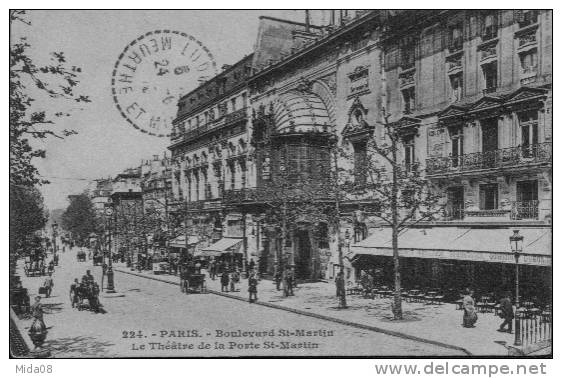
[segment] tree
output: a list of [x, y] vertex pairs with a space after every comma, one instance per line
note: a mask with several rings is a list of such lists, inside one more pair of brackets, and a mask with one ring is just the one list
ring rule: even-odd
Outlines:
[[47, 213], [44, 207], [43, 198], [38, 190], [32, 187], [30, 188], [15, 186], [10, 186], [10, 223], [9, 227], [10, 247], [10, 252], [19, 254], [27, 252], [36, 245], [36, 232], [44, 228], [48, 218]]
[[[78, 78], [81, 68], [69, 65], [63, 52], [51, 52], [51, 62], [36, 64], [31, 57], [31, 46], [25, 37], [20, 37], [18, 41], [10, 44], [10, 83], [9, 87], [10, 99], [10, 185], [21, 185], [30, 186], [48, 182], [40, 178], [39, 172], [32, 162], [34, 158], [44, 158], [47, 150], [40, 148], [35, 148], [29, 140], [36, 139], [43, 140], [49, 137], [64, 138], [77, 132], [69, 130], [56, 131], [53, 127], [56, 119], [70, 116], [71, 111], [69, 107], [90, 101], [89, 97], [76, 93], [75, 89], [79, 83]], [[10, 26], [32, 25], [27, 19], [24, 10], [10, 10]], [[61, 106], [59, 100], [64, 103], [59, 110], [51, 111], [51, 101]], [[41, 101], [43, 109], [38, 108], [37, 99], [43, 100], [48, 98], [48, 103]]]
[[405, 148], [405, 141], [413, 137], [412, 132], [417, 130], [409, 130], [389, 122], [389, 116], [383, 108], [380, 122], [376, 127], [381, 133], [374, 132], [381, 138], [370, 137], [367, 142], [366, 153], [361, 162], [360, 166], [355, 166], [353, 172], [347, 172], [347, 177], [355, 176], [354, 180], [346, 179], [345, 189], [347, 193], [357, 199], [367, 200], [374, 210], [373, 215], [381, 220], [392, 228], [392, 241], [394, 272], [394, 290], [393, 313], [395, 319], [402, 319], [400, 261], [398, 239], [400, 232], [418, 222], [431, 219], [443, 209], [440, 203], [442, 198], [432, 187], [429, 181], [424, 177], [424, 173], [418, 162], [406, 157], [402, 152]]
[[85, 194], [78, 194], [80, 195], [71, 196], [69, 205], [62, 216], [62, 227], [71, 233], [74, 239], [82, 243], [87, 241], [91, 233], [98, 233], [102, 226], [97, 216], [90, 198]]
[[[321, 223], [332, 224], [333, 217], [334, 193], [330, 178], [330, 161], [322, 158], [310, 158], [305, 161], [297, 162], [298, 157], [287, 154], [274, 165], [271, 181], [263, 184], [255, 192], [257, 202], [265, 206], [264, 226], [275, 231], [281, 242], [275, 247], [274, 268], [274, 273], [282, 273], [286, 267], [295, 265], [295, 252], [291, 243], [291, 251], [286, 250], [287, 241], [292, 239], [298, 223], [306, 224], [312, 232], [316, 230]], [[322, 157], [329, 157], [328, 152]], [[326, 152], [330, 149], [325, 147]], [[302, 165], [299, 170], [298, 164]]]

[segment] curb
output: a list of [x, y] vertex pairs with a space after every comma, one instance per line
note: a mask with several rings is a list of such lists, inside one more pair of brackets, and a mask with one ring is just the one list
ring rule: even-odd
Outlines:
[[[261, 305], [267, 307], [294, 313], [300, 315], [312, 317], [323, 320], [362, 329], [384, 334], [404, 339], [429, 344], [448, 349], [459, 351], [469, 356], [473, 356], [473, 354], [464, 348], [457, 346], [448, 344], [433, 340], [423, 338], [381, 328], [344, 320], [341, 319], [305, 311], [266, 302], [256, 301], [255, 304]], [[179, 283], [167, 279], [147, 276], [138, 273], [123, 271], [114, 267], [114, 271], [154, 280], [179, 286]], [[213, 294], [249, 303], [249, 301], [242, 297], [213, 290], [207, 289], [207, 292]]]

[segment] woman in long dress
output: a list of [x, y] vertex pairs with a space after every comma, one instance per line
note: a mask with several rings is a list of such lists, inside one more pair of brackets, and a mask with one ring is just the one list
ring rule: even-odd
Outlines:
[[44, 310], [42, 304], [40, 303], [41, 297], [36, 295], [34, 304], [30, 308], [33, 319], [34, 319], [30, 327], [29, 332], [30, 337], [37, 348], [42, 344], [46, 337], [47, 329], [43, 319]]
[[468, 290], [463, 300], [464, 315], [463, 316], [463, 326], [467, 328], [473, 328], [477, 320], [477, 315], [475, 307], [475, 303], [473, 297], [474, 293], [472, 290]]

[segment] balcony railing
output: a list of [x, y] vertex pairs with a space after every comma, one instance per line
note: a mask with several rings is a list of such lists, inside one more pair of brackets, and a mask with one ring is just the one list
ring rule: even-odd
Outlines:
[[225, 203], [233, 204], [247, 202], [252, 202], [258, 200], [258, 193], [256, 189], [251, 189], [245, 188], [247, 189], [236, 189], [224, 190], [224, 194], [223, 196]]
[[512, 219], [538, 219], [539, 215], [539, 210], [538, 212], [539, 204], [539, 200], [531, 200], [527, 201], [518, 201], [512, 204], [512, 213], [511, 215]]
[[191, 140], [200, 136], [208, 132], [223, 126], [237, 122], [244, 119], [247, 115], [247, 109], [248, 108], [244, 107], [236, 111], [232, 112], [200, 126], [195, 129], [182, 134], [180, 133], [175, 133], [172, 138], [179, 139], [180, 137], [184, 141]]
[[447, 173], [488, 169], [495, 168], [523, 166], [529, 164], [550, 162], [552, 155], [552, 143], [548, 143], [536, 144], [525, 147], [521, 146], [484, 152], [473, 153], [457, 156], [431, 158], [426, 160], [426, 171], [428, 175], [442, 174]]
[[511, 204], [511, 209], [509, 209], [466, 210], [462, 205], [458, 206], [448, 207], [444, 212], [444, 220], [450, 221], [455, 220], [461, 220], [465, 219], [465, 216], [471, 218], [472, 222], [476, 218], [499, 218], [515, 220], [539, 220], [539, 200], [532, 200], [530, 201], [518, 201]]
[[446, 220], [459, 220], [464, 218], [464, 207], [462, 206], [453, 206], [451, 207], [446, 209], [444, 213], [444, 216]]

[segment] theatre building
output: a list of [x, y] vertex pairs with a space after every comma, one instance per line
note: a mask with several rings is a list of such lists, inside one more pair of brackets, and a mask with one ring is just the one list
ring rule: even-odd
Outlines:
[[[402, 263], [402, 279], [406, 288], [417, 286], [450, 289], [456, 293], [469, 285], [482, 294], [514, 288], [515, 257], [510, 248], [509, 238], [515, 229], [525, 238], [520, 259], [522, 297], [546, 301], [551, 294], [552, 240], [552, 11], [523, 10], [466, 11], [451, 10], [445, 12], [425, 11], [405, 11], [389, 17], [385, 35], [380, 39], [384, 55], [387, 110], [394, 115], [393, 122], [411, 130], [411, 139], [404, 146], [411, 161], [418, 161], [436, 189], [443, 193], [447, 205], [438, 220], [414, 225], [399, 236], [399, 247]], [[354, 242], [351, 256], [355, 269], [374, 270], [381, 281], [391, 282], [392, 266], [389, 229], [371, 228], [365, 240]]]

